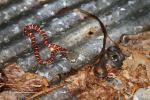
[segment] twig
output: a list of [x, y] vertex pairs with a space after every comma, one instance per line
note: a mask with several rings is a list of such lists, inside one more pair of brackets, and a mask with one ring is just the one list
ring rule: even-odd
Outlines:
[[42, 95], [46, 93], [51, 92], [54, 90], [56, 90], [56, 89], [61, 87], [65, 85], [65, 83], [61, 83], [60, 85], [54, 86], [50, 88], [46, 88], [42, 91], [39, 92], [35, 94], [30, 97], [26, 97], [28, 98], [25, 100], [32, 100], [32, 99]]
[[29, 94], [39, 93], [37, 92], [14, 92], [12, 93], [19, 94], [26, 94], [31, 93]]
[[3, 85], [12, 86], [16, 85], [17, 87], [17, 84], [10, 84], [4, 83], [0, 83], [0, 85]]

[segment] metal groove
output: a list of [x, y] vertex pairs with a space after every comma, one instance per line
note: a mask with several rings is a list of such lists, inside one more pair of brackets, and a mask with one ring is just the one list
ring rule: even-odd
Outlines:
[[[52, 3], [48, 4], [50, 5], [45, 5], [45, 7], [42, 7], [44, 8], [38, 10], [36, 13], [36, 14], [28, 16], [30, 17], [20, 19], [20, 20], [16, 22], [12, 25], [0, 31], [0, 44], [4, 42], [7, 42], [5, 43], [9, 42], [10, 38], [12, 38], [20, 33], [20, 35], [21, 33], [22, 35], [21, 30], [23, 27], [25, 25], [29, 23], [38, 23], [38, 22], [47, 18], [53, 16], [61, 9], [65, 7], [71, 6], [77, 3], [79, 3], [83, 0], [77, 0], [73, 2], [68, 3], [67, 1], [60, 0], [56, 1]], [[8, 34], [11, 33], [13, 34]]]
[[9, 21], [11, 19], [19, 15], [23, 12], [25, 12], [29, 10], [34, 8], [34, 7], [39, 5], [40, 3], [41, 2], [36, 2], [36, 0], [24, 0], [24, 1], [18, 4], [14, 5], [13, 5], [10, 7], [2, 11], [0, 11], [0, 17], [1, 17], [0, 21], [0, 25], [3, 23], [5, 23]]
[[0, 3], [0, 10], [3, 10], [12, 5], [23, 1], [21, 0], [1, 0]]

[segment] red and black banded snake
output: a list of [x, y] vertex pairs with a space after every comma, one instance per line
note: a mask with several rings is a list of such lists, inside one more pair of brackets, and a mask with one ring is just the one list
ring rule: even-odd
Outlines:
[[[36, 59], [39, 64], [48, 64], [52, 63], [55, 59], [57, 55], [58, 51], [60, 53], [62, 57], [67, 58], [68, 49], [67, 51], [67, 49], [60, 46], [56, 44], [50, 43], [49, 43], [47, 34], [42, 29], [38, 24], [30, 24], [25, 26], [23, 32], [24, 30], [25, 35], [28, 36], [31, 40], [32, 45], [34, 49], [34, 54]], [[39, 46], [36, 42], [36, 38], [32, 31], [30, 30], [34, 30], [38, 32], [42, 37], [44, 45], [51, 51], [50, 56], [48, 59], [44, 60], [41, 58], [39, 51]]]

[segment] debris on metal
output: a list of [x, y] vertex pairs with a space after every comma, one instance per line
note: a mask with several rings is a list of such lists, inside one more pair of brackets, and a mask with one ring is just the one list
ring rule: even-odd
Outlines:
[[[150, 40], [149, 32], [143, 32], [145, 31], [149, 31], [150, 23], [150, 0], [81, 0], [14, 0], [0, 0], [0, 69], [4, 71], [8, 79], [7, 81], [11, 82], [14, 81], [14, 78], [19, 77], [27, 72], [36, 74], [40, 77], [45, 77], [47, 81], [51, 81], [59, 75], [68, 73], [72, 73], [72, 70], [75, 70], [76, 74], [72, 76], [65, 77], [64, 81], [72, 80], [73, 82], [69, 85], [59, 88], [40, 97], [41, 100], [63, 100], [67, 99], [72, 100], [80, 99], [83, 100], [83, 97], [87, 97], [90, 100], [90, 92], [96, 100], [99, 95], [104, 95], [104, 100], [108, 99], [108, 95], [107, 91], [101, 91], [105, 89], [112, 93], [116, 93], [111, 97], [118, 98], [116, 95], [117, 93], [121, 99], [123, 98], [128, 99], [133, 97], [136, 100], [142, 100], [138, 95], [143, 95], [147, 98], [147, 94], [142, 94], [138, 91], [147, 91], [142, 87], [148, 87], [150, 79], [149, 56], [150, 52], [149, 44]], [[86, 65], [93, 63], [94, 58], [99, 54], [102, 48], [103, 44], [103, 34], [100, 27], [98, 22], [94, 19], [83, 15], [74, 9], [81, 9], [86, 11], [99, 17], [102, 21], [106, 27], [108, 32], [111, 39], [117, 42], [120, 40], [120, 48], [122, 52], [127, 56], [119, 68], [124, 70], [112, 70], [108, 64], [108, 71], [109, 71], [107, 79], [103, 80], [101, 79], [97, 79], [92, 73], [92, 68]], [[66, 59], [60, 59], [59, 54], [56, 60], [52, 64], [42, 65], [38, 64], [35, 58], [34, 53], [30, 39], [24, 35], [23, 30], [24, 26], [32, 23], [38, 23], [46, 33], [48, 37], [50, 43], [54, 43], [61, 46], [69, 51], [68, 58], [75, 63], [72, 63]], [[40, 46], [40, 54], [43, 59], [47, 59], [50, 55], [49, 50], [43, 45], [41, 36], [34, 32], [37, 40], [37, 42]], [[13, 97], [14, 100], [16, 99], [16, 95], [10, 91], [0, 93], [0, 97], [2, 94], [5, 98], [5, 93]], [[80, 89], [83, 91], [76, 92], [74, 87], [79, 88], [74, 85], [80, 86], [84, 86]], [[97, 85], [90, 90], [85, 85], [85, 84], [90, 87], [92, 83]], [[111, 40], [110, 42], [108, 39], [106, 47], [112, 46]], [[75, 81], [79, 78], [83, 84], [77, 84]], [[89, 80], [87, 82], [85, 75], [89, 72], [88, 78]], [[9, 71], [6, 66], [10, 64], [14, 67], [10, 67]], [[3, 73], [1, 73], [0, 82], [3, 80]], [[21, 72], [18, 74], [13, 72], [14, 71]], [[99, 88], [97, 92], [93, 90], [96, 89]], [[94, 96], [94, 92], [99, 93]], [[20, 75], [18, 76], [11, 76], [12, 74], [15, 75]], [[69, 93], [71, 89], [73, 93]], [[12, 70], [12, 73], [8, 72]], [[94, 82], [100, 82], [97, 84]], [[127, 87], [130, 87], [129, 91]], [[126, 91], [122, 90], [126, 88]], [[138, 74], [140, 76], [137, 78]], [[84, 91], [87, 89], [89, 91]], [[98, 97], [102, 99], [103, 97]], [[20, 69], [18, 69], [18, 65]]]

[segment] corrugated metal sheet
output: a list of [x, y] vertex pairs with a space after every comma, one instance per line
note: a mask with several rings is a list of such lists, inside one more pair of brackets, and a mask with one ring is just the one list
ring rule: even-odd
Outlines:
[[[0, 68], [2, 69], [4, 64], [14, 61], [22, 67], [26, 71], [33, 71], [42, 75], [46, 77], [50, 80], [57, 74], [69, 72], [71, 68], [75, 69], [80, 67], [85, 64], [91, 62], [93, 57], [99, 53], [102, 46], [102, 40], [103, 36], [100, 30], [99, 25], [97, 21], [91, 18], [83, 19], [78, 12], [74, 11], [75, 8], [79, 8], [92, 13], [98, 16], [104, 23], [107, 27], [109, 33], [112, 39], [118, 39], [122, 34], [135, 33], [146, 30], [150, 27], [150, 0], [19, 0], [21, 1], [14, 0], [13, 2], [10, 0], [5, 0], [7, 1], [0, 0], [0, 61]], [[64, 59], [58, 60], [51, 64], [46, 66], [38, 65], [34, 57], [33, 50], [30, 39], [24, 36], [22, 29], [26, 25], [30, 23], [37, 23], [41, 24], [43, 28], [46, 32], [49, 38], [52, 43], [56, 43], [66, 48], [68, 48], [71, 53], [70, 55], [72, 59], [76, 59], [76, 63], [71, 63]], [[40, 51], [43, 58], [49, 57], [48, 50], [43, 46]], [[42, 44], [41, 36], [37, 35], [36, 36], [39, 44]], [[53, 98], [54, 100], [58, 100], [51, 95], [46, 97], [42, 100], [46, 100], [46, 98]], [[60, 14], [60, 9], [70, 8], [61, 13]], [[92, 31], [95, 34], [89, 35], [88, 33]]]

